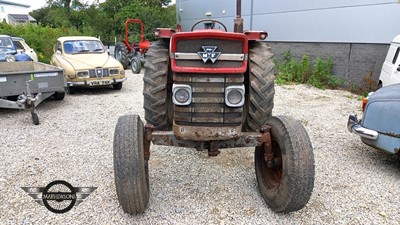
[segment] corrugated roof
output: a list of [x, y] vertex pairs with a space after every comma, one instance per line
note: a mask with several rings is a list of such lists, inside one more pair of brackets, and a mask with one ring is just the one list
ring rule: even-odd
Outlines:
[[1, 0], [0, 0], [0, 4], [4, 4], [18, 6], [29, 8], [32, 6], [28, 5], [17, 3], [7, 1]]
[[8, 17], [13, 19], [13, 20], [17, 22], [21, 22], [36, 21], [34, 18], [27, 14], [8, 14]]

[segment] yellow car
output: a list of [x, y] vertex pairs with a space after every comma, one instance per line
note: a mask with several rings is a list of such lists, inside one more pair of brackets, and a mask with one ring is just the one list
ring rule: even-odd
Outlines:
[[126, 80], [125, 71], [121, 63], [109, 55], [100, 40], [94, 37], [82, 36], [71, 36], [67, 37], [59, 37], [53, 49], [54, 53], [51, 58], [51, 64], [63, 68], [67, 83], [66, 92], [74, 95], [76, 86], [87, 87], [94, 87], [112, 85], [115, 90], [120, 90], [122, 87], [122, 82]]

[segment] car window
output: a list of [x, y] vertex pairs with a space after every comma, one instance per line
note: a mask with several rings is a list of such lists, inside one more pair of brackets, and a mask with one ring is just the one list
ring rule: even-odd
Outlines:
[[101, 42], [96, 40], [74, 40], [72, 41], [65, 41], [63, 45], [64, 49], [64, 52], [68, 54], [76, 54], [95, 53], [101, 53], [105, 52], [104, 48]]
[[2, 37], [0, 39], [0, 48], [5, 48], [14, 49], [14, 47], [10, 38], [4, 37], [6, 38]]
[[57, 41], [54, 47], [55, 50], [58, 51], [62, 52], [62, 50], [61, 43], [58, 41]]
[[24, 47], [21, 42], [17, 41], [13, 41], [13, 42], [17, 49], [24, 49]]

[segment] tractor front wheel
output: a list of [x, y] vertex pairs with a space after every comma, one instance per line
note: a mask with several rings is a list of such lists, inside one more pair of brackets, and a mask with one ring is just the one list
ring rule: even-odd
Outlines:
[[119, 43], [116, 43], [114, 54], [115, 59], [116, 59], [122, 64], [124, 69], [127, 69], [129, 64], [129, 60], [128, 56], [129, 52], [125, 44], [121, 42], [117, 42]]
[[144, 139], [144, 127], [142, 121], [138, 115], [126, 115], [119, 118], [115, 129], [113, 146], [114, 150], [114, 172], [117, 197], [122, 208], [125, 213], [134, 214], [143, 213], [147, 207], [149, 200], [150, 191], [149, 186], [148, 161], [144, 159], [144, 147], [143, 143]]
[[260, 146], [256, 147], [255, 154], [255, 165], [256, 175], [260, 192], [267, 204], [273, 211], [286, 213], [302, 209], [308, 202], [311, 196], [314, 184], [315, 169], [312, 145], [306, 130], [300, 122], [289, 117], [278, 116], [280, 117], [270, 117], [266, 120], [266, 124], [272, 127], [270, 133], [271, 137], [272, 159], [267, 160], [265, 156], [264, 147]]
[[130, 59], [131, 69], [134, 74], [139, 74], [141, 70], [141, 64], [140, 55], [137, 53], [135, 53], [133, 57]]

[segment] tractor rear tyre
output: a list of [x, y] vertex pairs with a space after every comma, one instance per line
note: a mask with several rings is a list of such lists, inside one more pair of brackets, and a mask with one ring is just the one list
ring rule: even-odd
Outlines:
[[273, 156], [273, 160], [268, 162], [265, 160], [264, 149], [262, 146], [256, 147], [255, 154], [255, 165], [256, 175], [260, 192], [267, 204], [273, 211], [285, 213], [300, 210], [306, 205], [310, 198], [314, 185], [315, 169], [312, 145], [306, 130], [300, 122], [289, 117], [278, 116], [280, 117], [270, 117], [266, 120], [266, 124], [271, 126], [271, 137]]
[[169, 56], [168, 43], [161, 41], [153, 41], [146, 56], [145, 70], [143, 79], [144, 81], [143, 92], [144, 98], [145, 120], [150, 124], [154, 125], [156, 130], [169, 130], [172, 126], [172, 104], [171, 91], [172, 85], [170, 81]]
[[125, 213], [134, 214], [143, 213], [147, 207], [149, 200], [150, 191], [149, 186], [148, 161], [144, 159], [144, 148], [143, 144], [144, 138], [144, 126], [142, 121], [138, 115], [126, 115], [119, 118], [115, 129], [113, 146], [114, 150], [114, 172], [117, 197], [122, 208]]
[[132, 72], [135, 74], [139, 74], [141, 70], [141, 64], [140, 55], [136, 53], [131, 59], [130, 61], [131, 67]]
[[273, 55], [270, 47], [262, 42], [255, 42], [250, 44], [249, 51], [249, 68], [248, 93], [249, 93], [246, 106], [245, 107], [245, 111], [247, 115], [244, 125], [244, 131], [255, 131], [265, 124], [266, 119], [272, 115], [272, 110], [274, 105], [273, 100], [275, 92], [274, 86], [275, 74], [275, 66], [273, 62]]
[[114, 56], [123, 66], [124, 69], [127, 69], [129, 64], [128, 52], [129, 52], [125, 44], [121, 42], [117, 42], [115, 47]]

